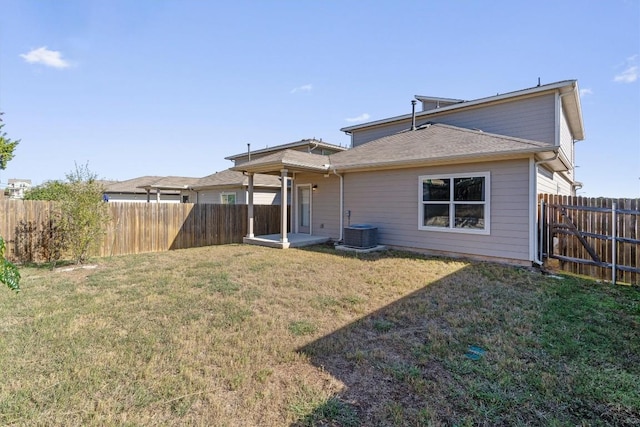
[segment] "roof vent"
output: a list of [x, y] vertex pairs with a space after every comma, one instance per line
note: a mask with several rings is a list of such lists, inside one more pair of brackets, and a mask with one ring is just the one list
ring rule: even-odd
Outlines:
[[416, 120], [415, 107], [417, 102], [414, 98], [412, 101], [411, 99], [412, 109], [412, 121], [411, 130], [416, 130], [416, 123], [415, 125]]

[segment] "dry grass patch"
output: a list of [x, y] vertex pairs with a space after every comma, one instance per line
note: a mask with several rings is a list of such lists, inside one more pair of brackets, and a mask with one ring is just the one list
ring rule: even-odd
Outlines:
[[[638, 419], [637, 390], [627, 387], [640, 378], [636, 364], [621, 364], [608, 352], [605, 360], [591, 359], [613, 376], [593, 393], [582, 391], [599, 378], [584, 376], [590, 367], [588, 358], [570, 359], [566, 351], [576, 337], [557, 342], [560, 324], [565, 331], [574, 327], [556, 313], [575, 313], [577, 305], [589, 306], [583, 299], [566, 309], [566, 295], [595, 295], [587, 301], [609, 301], [600, 308], [606, 313], [593, 330], [599, 337], [623, 315], [627, 330], [605, 339], [602, 345], [627, 346], [625, 358], [638, 354], [638, 289], [604, 288], [571, 279], [557, 281], [523, 269], [438, 259], [396, 252], [355, 257], [324, 248], [282, 251], [239, 244], [99, 260], [97, 269], [56, 272], [34, 268], [23, 268], [22, 294], [1, 293], [0, 358], [3, 386], [0, 390], [0, 424], [17, 425], [309, 425], [572, 424], [595, 421], [605, 410], [609, 421], [620, 424]], [[471, 344], [487, 351], [475, 361], [465, 356]], [[590, 328], [580, 315], [572, 323]]]

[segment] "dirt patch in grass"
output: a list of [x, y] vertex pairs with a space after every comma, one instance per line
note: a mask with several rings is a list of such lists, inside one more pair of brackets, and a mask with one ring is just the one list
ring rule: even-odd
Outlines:
[[0, 365], [3, 381], [0, 391], [0, 425], [259, 425], [544, 425], [633, 425], [639, 418], [640, 293], [637, 288], [614, 287], [572, 278], [556, 280], [525, 269], [490, 264], [428, 258], [399, 251], [364, 255], [339, 254], [325, 247], [285, 251], [240, 245], [230, 245], [97, 260], [97, 269], [55, 273], [39, 268], [23, 268], [22, 294], [0, 293]]

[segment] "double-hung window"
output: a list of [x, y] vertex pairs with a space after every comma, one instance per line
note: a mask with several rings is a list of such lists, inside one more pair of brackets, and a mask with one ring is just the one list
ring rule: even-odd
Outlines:
[[222, 193], [221, 194], [221, 203], [224, 204], [236, 204], [236, 193], [234, 192], [224, 192]]
[[490, 207], [489, 203], [490, 175], [488, 171], [479, 173], [438, 175], [427, 175], [419, 177], [419, 229], [424, 230], [445, 231], [482, 234], [489, 234], [489, 227]]

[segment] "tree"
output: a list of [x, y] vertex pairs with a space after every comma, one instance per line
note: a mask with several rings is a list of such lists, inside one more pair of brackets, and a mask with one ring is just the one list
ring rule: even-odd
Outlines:
[[79, 264], [84, 262], [93, 248], [97, 246], [104, 232], [104, 228], [109, 219], [109, 213], [107, 204], [103, 202], [104, 187], [96, 180], [97, 176], [89, 170], [88, 165], [80, 166], [76, 164], [75, 170], [67, 175], [66, 191], [61, 191], [61, 225], [65, 239], [74, 261]]
[[104, 188], [97, 180], [97, 175], [89, 170], [88, 164], [79, 166], [77, 163], [74, 170], [66, 175], [66, 181], [55, 180], [46, 182], [39, 186], [35, 187], [26, 193], [24, 198], [28, 200], [46, 200], [59, 202], [60, 211], [48, 225], [48, 234], [51, 238], [46, 241], [50, 261], [57, 261], [64, 251], [68, 250], [73, 260], [77, 263], [85, 262], [92, 249], [98, 244], [103, 233], [105, 224], [109, 221], [108, 207], [103, 201]]
[[57, 180], [50, 181], [47, 181], [26, 191], [24, 196], [24, 200], [37, 200], [56, 201], [60, 201], [65, 197], [69, 190], [69, 186], [67, 183]]
[[14, 158], [14, 151], [20, 140], [13, 141], [6, 136], [6, 132], [3, 131], [4, 124], [2, 123], [2, 119], [1, 115], [5, 113], [0, 112], [0, 170], [5, 170], [8, 162]]
[[[6, 259], [4, 255], [5, 251], [5, 244], [4, 240], [0, 235], [0, 282], [4, 283], [12, 290], [19, 292], [20, 288], [19, 287], [20, 275], [16, 266]], [[20, 141], [13, 141], [6, 136], [6, 132], [1, 129], [4, 127], [1, 116], [4, 113], [0, 112], [0, 170], [5, 170], [8, 162], [14, 158], [14, 151], [19, 142]]]

